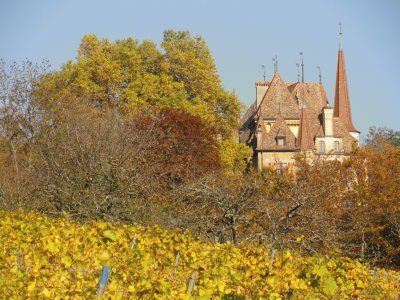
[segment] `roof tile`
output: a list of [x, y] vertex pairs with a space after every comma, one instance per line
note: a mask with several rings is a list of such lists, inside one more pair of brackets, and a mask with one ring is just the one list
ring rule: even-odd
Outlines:
[[278, 72], [276, 72], [268, 89], [260, 105], [261, 113], [266, 119], [275, 119], [278, 114], [281, 114], [283, 118], [288, 119], [300, 119], [300, 114], [298, 105], [290, 94], [286, 84], [281, 78]]

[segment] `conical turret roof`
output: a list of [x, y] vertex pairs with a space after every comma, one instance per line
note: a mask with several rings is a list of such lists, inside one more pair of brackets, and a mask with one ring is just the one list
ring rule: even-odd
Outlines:
[[338, 117], [343, 123], [350, 132], [359, 132], [355, 127], [352, 122], [352, 118], [350, 104], [347, 79], [346, 73], [346, 69], [343, 50], [340, 47], [338, 54], [337, 72], [336, 79], [335, 99], [334, 104], [334, 117]]

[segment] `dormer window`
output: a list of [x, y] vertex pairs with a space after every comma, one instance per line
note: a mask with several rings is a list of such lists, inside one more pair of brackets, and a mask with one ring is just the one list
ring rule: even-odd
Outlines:
[[286, 144], [286, 140], [285, 136], [277, 136], [276, 139], [276, 145], [279, 146], [285, 146]]

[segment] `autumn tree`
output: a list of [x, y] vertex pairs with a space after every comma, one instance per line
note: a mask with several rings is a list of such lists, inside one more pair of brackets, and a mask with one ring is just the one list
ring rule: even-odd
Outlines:
[[220, 174], [215, 173], [203, 176], [194, 181], [183, 188], [182, 192], [175, 202], [177, 207], [180, 207], [182, 212], [178, 225], [184, 228], [189, 229], [196, 234], [203, 237], [207, 237], [211, 241], [220, 243], [229, 242], [236, 244], [252, 241], [259, 238], [260, 231], [257, 229], [257, 225], [254, 221], [260, 202], [260, 196], [262, 193], [262, 186], [257, 178], [252, 176], [240, 177], [228, 177], [220, 176]]
[[221, 163], [223, 166], [226, 174], [231, 176], [238, 175], [240, 176], [250, 168], [251, 164], [252, 151], [250, 147], [242, 143], [239, 143], [231, 139], [227, 139], [221, 143], [221, 150], [220, 148], [221, 156]]
[[128, 118], [138, 114], [149, 113], [166, 108], [176, 108], [183, 109], [212, 125], [224, 138], [228, 138], [237, 125], [241, 105], [236, 96], [222, 89], [213, 59], [203, 39], [198, 36], [192, 37], [189, 32], [166, 30], [164, 34], [164, 39], [159, 50], [153, 42], [146, 40], [141, 43], [131, 38], [111, 42], [106, 39], [100, 40], [94, 35], [87, 35], [83, 37], [78, 51], [77, 61], [68, 61], [61, 69], [46, 77], [41, 86], [42, 92], [49, 103], [67, 95], [91, 101], [97, 107], [110, 108]]
[[369, 131], [365, 141], [367, 146], [372, 147], [378, 148], [388, 144], [388, 143], [398, 148], [400, 147], [400, 132], [395, 130], [384, 127], [376, 127], [374, 126], [369, 128]]
[[358, 254], [362, 257], [383, 265], [391, 264], [396, 265], [400, 265], [400, 254], [399, 250], [400, 244], [399, 228], [400, 218], [399, 202], [400, 188], [400, 150], [387, 142], [376, 144], [369, 144], [365, 147], [357, 152], [352, 158], [345, 162], [347, 166], [353, 173], [353, 179], [351, 182], [351, 188], [348, 198], [348, 211], [352, 221], [358, 225], [357, 231], [353, 232], [352, 237], [354, 242], [358, 244]]
[[134, 130], [139, 131], [147, 131], [155, 141], [155, 144], [150, 151], [145, 153], [147, 160], [157, 163], [157, 169], [154, 173], [165, 183], [167, 187], [172, 188], [176, 185], [186, 182], [210, 172], [216, 171], [220, 170], [219, 146], [214, 129], [207, 124], [200, 118], [192, 115], [181, 109], [164, 109], [153, 115], [149, 115], [137, 118], [134, 122]]
[[15, 61], [8, 64], [4, 61], [0, 59], [0, 147], [2, 159], [0, 163], [5, 164], [11, 163], [13, 165], [2, 169], [2, 190], [1, 195], [5, 193], [3, 188], [5, 184], [10, 184], [14, 186], [13, 191], [16, 192], [15, 197], [18, 197], [18, 192], [21, 186], [21, 158], [25, 156], [31, 143], [34, 141], [40, 130], [41, 115], [37, 101], [34, 94], [38, 83], [47, 72], [49, 65], [45, 61], [40, 64], [35, 64], [28, 60], [26, 60], [19, 64]]

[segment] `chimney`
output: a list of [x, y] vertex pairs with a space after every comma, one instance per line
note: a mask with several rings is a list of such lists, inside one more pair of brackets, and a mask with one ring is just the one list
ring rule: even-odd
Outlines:
[[268, 82], [264, 81], [259, 81], [257, 82], [256, 83], [256, 94], [257, 110], [265, 94], [269, 87]]
[[323, 109], [323, 121], [325, 136], [328, 137], [332, 137], [333, 135], [333, 108], [327, 102], [327, 104]]

